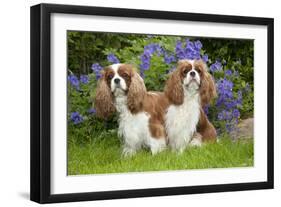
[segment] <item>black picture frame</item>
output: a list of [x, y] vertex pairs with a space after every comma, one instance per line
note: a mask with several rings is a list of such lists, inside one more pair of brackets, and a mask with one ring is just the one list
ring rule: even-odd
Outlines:
[[[274, 186], [274, 150], [273, 144], [274, 120], [274, 83], [273, 72], [274, 52], [274, 19], [268, 18], [221, 15], [161, 11], [143, 10], [98, 7], [46, 4], [40, 4], [31, 7], [31, 34], [30, 38], [31, 46], [31, 55], [30, 59], [31, 65], [31, 146], [30, 158], [31, 160], [30, 179], [30, 199], [35, 202], [42, 203], [81, 201], [127, 198], [154, 196], [160, 196], [186, 194], [205, 193], [231, 191], [253, 190], [260, 189], [272, 189]], [[51, 95], [50, 86], [50, 80], [51, 76], [50, 71], [50, 34], [51, 30], [50, 23], [50, 15], [53, 13], [77, 14], [122, 17], [145, 18], [157, 19], [174, 20], [214, 23], [226, 23], [267, 26], [267, 60], [267, 70], [268, 76], [267, 95], [268, 112], [267, 123], [267, 181], [263, 182], [255, 182], [232, 184], [226, 184], [195, 186], [159, 188], [114, 191], [98, 192], [92, 192], [68, 194], [50, 194], [50, 172], [51, 168], [50, 151], [51, 147], [50, 138], [51, 121], [50, 106]]]

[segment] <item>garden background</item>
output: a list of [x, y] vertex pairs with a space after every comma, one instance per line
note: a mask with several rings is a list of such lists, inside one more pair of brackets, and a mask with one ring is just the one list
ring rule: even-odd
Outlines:
[[[68, 171], [69, 175], [78, 174], [84, 174], [141, 171], [184, 169], [196, 169], [220, 167], [237, 167], [253, 165], [253, 137], [246, 137], [249, 139], [237, 139], [242, 129], [238, 126], [244, 121], [253, 118], [254, 99], [253, 94], [253, 59], [254, 53], [253, 48], [254, 40], [225, 39], [169, 36], [103, 33], [69, 31], [67, 36], [68, 46], [68, 150]], [[98, 119], [95, 115], [95, 109], [92, 103], [95, 95], [95, 89], [103, 67], [117, 62], [133, 64], [144, 79], [146, 86], [148, 90], [162, 91], [168, 75], [175, 67], [178, 59], [203, 59], [209, 67], [210, 71], [216, 82], [218, 96], [211, 105], [205, 108], [205, 112], [216, 128], [220, 139], [218, 143], [205, 145], [201, 148], [195, 148], [187, 149], [181, 156], [167, 150], [153, 157], [147, 150], [140, 151], [135, 157], [127, 158], [121, 158], [121, 140], [117, 136], [117, 115], [112, 116], [109, 120]]]

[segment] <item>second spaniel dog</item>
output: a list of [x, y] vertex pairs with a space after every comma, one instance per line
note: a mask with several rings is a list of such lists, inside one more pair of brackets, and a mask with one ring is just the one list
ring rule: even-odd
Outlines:
[[164, 122], [165, 110], [168, 105], [168, 100], [163, 93], [151, 92], [147, 92], [143, 80], [131, 65], [123, 64], [115, 64], [104, 68], [104, 70], [96, 91], [95, 104], [96, 112], [98, 116], [106, 119], [115, 111], [117, 111], [119, 118], [119, 125], [118, 134], [124, 139], [123, 153], [125, 156], [134, 154], [139, 149], [144, 146], [149, 148], [153, 154], [160, 152], [166, 147], [166, 136]]
[[170, 76], [167, 81], [164, 92], [170, 103], [170, 105], [167, 110], [165, 124], [169, 144], [172, 149], [182, 152], [187, 145], [201, 145], [201, 141], [212, 141], [216, 140], [216, 131], [213, 125], [209, 121], [202, 108], [207, 105], [216, 94], [215, 85], [213, 79], [209, 73], [208, 73], [206, 64], [201, 60], [182, 60], [178, 62], [177, 67]]

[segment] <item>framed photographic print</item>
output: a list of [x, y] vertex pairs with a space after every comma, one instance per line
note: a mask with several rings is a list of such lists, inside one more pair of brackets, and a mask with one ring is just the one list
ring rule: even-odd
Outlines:
[[62, 202], [188, 194], [273, 188], [273, 62], [273, 18], [233, 16], [112, 8], [47, 4], [31, 6], [31, 187], [31, 200], [41, 203]]

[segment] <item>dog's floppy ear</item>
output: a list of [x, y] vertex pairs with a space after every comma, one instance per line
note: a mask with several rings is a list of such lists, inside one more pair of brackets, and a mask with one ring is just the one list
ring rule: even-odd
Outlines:
[[106, 70], [105, 68], [102, 72], [102, 76], [98, 83], [97, 89], [96, 90], [96, 94], [94, 102], [95, 107], [97, 116], [101, 118], [106, 119], [110, 117], [113, 112], [115, 112], [115, 107], [113, 103], [113, 96], [109, 87], [106, 81]]
[[201, 61], [200, 64], [203, 70], [202, 69], [203, 74], [201, 78], [200, 91], [201, 103], [202, 107], [204, 107], [211, 102], [212, 99], [216, 97], [216, 88], [214, 80], [212, 76], [208, 71], [207, 65]]
[[143, 105], [143, 101], [145, 97], [146, 92], [146, 88], [143, 80], [137, 72], [132, 68], [131, 69], [131, 82], [128, 90], [127, 99], [127, 104], [129, 109], [132, 113], [136, 113], [140, 111]]
[[184, 95], [183, 89], [180, 76], [180, 71], [179, 64], [182, 64], [179, 62], [177, 69], [172, 72], [169, 77], [166, 83], [164, 91], [165, 95], [167, 96], [171, 103], [176, 104], [174, 105], [179, 105], [183, 103]]

